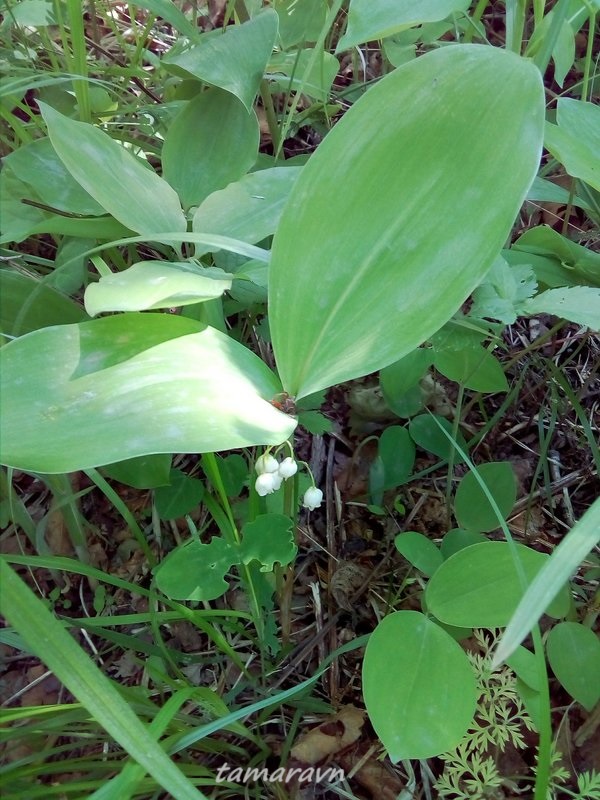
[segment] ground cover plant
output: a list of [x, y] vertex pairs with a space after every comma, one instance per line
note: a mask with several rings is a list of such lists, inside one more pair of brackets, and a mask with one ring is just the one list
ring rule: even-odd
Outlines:
[[3, 676], [3, 784], [6, 797], [204, 797], [599, 798], [600, 644], [597, 634], [600, 524], [598, 422], [600, 295], [600, 123], [596, 0], [510, 2], [330, 0], [112, 4], [25, 0], [6, 4], [2, 33], [1, 423]]

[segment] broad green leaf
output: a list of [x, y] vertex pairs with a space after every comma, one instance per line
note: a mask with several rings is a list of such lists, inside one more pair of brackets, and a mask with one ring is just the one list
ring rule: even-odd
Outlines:
[[[455, 464], [460, 463], [464, 460], [457, 451], [453, 450], [452, 443], [440, 428], [441, 425], [452, 437], [453, 433], [452, 424], [445, 418], [427, 413], [415, 417], [410, 421], [409, 428], [410, 436], [419, 447], [445, 460], [450, 460], [451, 454]], [[464, 450], [468, 449], [462, 433], [458, 431], [456, 439], [457, 444]]]
[[5, 26], [9, 21], [19, 26], [36, 28], [57, 24], [54, 5], [52, 0], [20, 0], [22, 1], [10, 6], [10, 14], [7, 14], [4, 21]]
[[13, 341], [0, 350], [2, 377], [0, 463], [29, 471], [49, 473], [69, 472], [150, 453], [196, 453], [283, 442], [293, 431], [297, 422], [271, 405], [269, 400], [282, 390], [276, 378], [259, 358], [230, 337], [188, 319], [162, 314], [126, 314], [75, 325], [58, 326], [34, 332]]
[[[275, 167], [246, 175], [219, 191], [214, 192], [202, 202], [194, 214], [192, 221], [192, 230], [197, 233], [225, 235], [252, 244], [256, 243], [275, 232], [285, 203], [291, 190], [302, 170], [302, 167]], [[195, 253], [197, 257], [208, 251], [208, 248], [196, 248]]]
[[457, 350], [446, 349], [435, 353], [434, 364], [436, 369], [449, 379], [462, 384], [467, 388], [475, 391], [490, 393], [508, 391], [508, 382], [500, 364], [486, 348], [478, 346], [462, 348]]
[[193, 39], [198, 36], [198, 29], [191, 23], [171, 0], [139, 0], [135, 5], [149, 10], [158, 17], [167, 22], [181, 33]]
[[292, 90], [306, 95], [311, 98], [326, 102], [329, 96], [332, 84], [339, 70], [339, 62], [334, 55], [325, 51], [321, 48], [315, 53], [314, 49], [304, 48], [299, 52], [279, 53], [272, 56], [267, 67], [267, 74], [277, 91], [286, 92]]
[[546, 643], [548, 661], [555, 675], [567, 692], [590, 713], [600, 699], [600, 639], [591, 629], [579, 623], [571, 622], [562, 622], [551, 630]]
[[[394, 71], [368, 90], [326, 137], [304, 168], [292, 192], [274, 238], [270, 276], [270, 325], [277, 363], [285, 390], [297, 398], [387, 366], [413, 350], [446, 322], [483, 278], [501, 248], [536, 171], [541, 150], [543, 118], [543, 92], [539, 70], [514, 54], [487, 47], [472, 45], [438, 49]], [[495, 143], [492, 153], [487, 144], [493, 139]]]
[[395, 537], [395, 545], [398, 552], [402, 555], [415, 567], [430, 578], [442, 563], [444, 559], [440, 550], [433, 541], [421, 533], [413, 531], [404, 531]]
[[508, 666], [513, 670], [520, 680], [533, 690], [540, 691], [540, 676], [536, 656], [532, 651], [520, 646], [507, 661]]
[[303, 0], [299, 2], [295, 0], [275, 0], [272, 4], [278, 14], [279, 22], [279, 36], [283, 49], [287, 49], [299, 43], [316, 41], [325, 22], [327, 11], [326, 4], [321, 0]]
[[[511, 549], [507, 542], [489, 541], [462, 549], [446, 560], [429, 581], [425, 595], [428, 610], [442, 622], [459, 627], [481, 627], [490, 628], [506, 626], [524, 594], [527, 587], [522, 586], [519, 574], [513, 560]], [[520, 544], [515, 545], [527, 584], [531, 582], [548, 560], [548, 556]], [[567, 613], [569, 606], [568, 592], [563, 586], [560, 595], [544, 610], [553, 617], [561, 617]]]
[[[516, 241], [510, 251], [505, 251], [504, 256], [521, 257], [522, 262], [530, 261], [539, 280], [551, 287], [571, 285], [579, 285], [584, 282], [596, 286], [600, 286], [600, 254], [570, 240], [548, 226], [540, 226], [528, 230]], [[554, 262], [551, 268], [537, 257], [543, 256]]]
[[455, 553], [471, 545], [487, 541], [486, 537], [482, 534], [475, 531], [470, 531], [462, 529], [452, 529], [445, 534], [442, 540], [440, 548], [442, 554], [445, 560]]
[[141, 234], [185, 231], [187, 226], [177, 195], [169, 184], [108, 135], [95, 126], [70, 119], [57, 112], [50, 105], [39, 103], [52, 145], [67, 169], [84, 190], [117, 220], [130, 229]]
[[171, 464], [171, 454], [151, 454], [121, 461], [103, 467], [102, 473], [106, 476], [132, 487], [140, 489], [151, 489], [168, 484]]
[[169, 485], [157, 487], [154, 494], [156, 510], [161, 520], [165, 520], [181, 518], [195, 510], [201, 502], [204, 494], [204, 483], [199, 479], [187, 475], [179, 469], [173, 469], [170, 473], [170, 481]]
[[297, 553], [297, 547], [295, 543], [293, 526], [289, 516], [278, 514], [262, 514], [251, 522], [245, 524], [242, 530], [242, 540], [239, 550], [241, 561], [246, 564], [258, 561], [262, 572], [271, 572], [277, 562], [283, 567], [293, 561]]
[[423, 406], [422, 392], [419, 383], [432, 363], [433, 357], [431, 350], [418, 348], [399, 360], [380, 371], [380, 384], [383, 395], [389, 408], [400, 417], [410, 416], [419, 412]]
[[145, 725], [139, 719], [114, 685], [79, 646], [67, 630], [4, 561], [0, 558], [0, 572], [2, 587], [0, 595], [0, 608], [2, 613], [21, 635], [28, 646], [87, 710], [94, 719], [146, 770], [169, 795], [177, 800], [201, 800], [205, 797], [177, 767]]
[[215, 599], [223, 595], [229, 586], [225, 577], [233, 565], [239, 562], [237, 551], [223, 539], [219, 537], [213, 537], [209, 543], [205, 544], [196, 539], [191, 540], [171, 552], [154, 571], [158, 588], [168, 597], [175, 600], [206, 601]]
[[347, 30], [340, 40], [337, 48], [338, 52], [368, 41], [389, 36], [407, 27], [445, 19], [454, 12], [466, 10], [470, 4], [469, 0], [404, 0], [400, 2], [396, 0], [351, 0], [349, 9]]
[[564, 84], [564, 79], [573, 65], [576, 56], [575, 41], [575, 33], [568, 21], [563, 21], [558, 34], [554, 48], [552, 52], [552, 57], [555, 65], [554, 72], [554, 81], [562, 88]]
[[379, 490], [384, 491], [404, 484], [410, 476], [414, 465], [415, 457], [415, 446], [407, 429], [400, 426], [389, 426], [383, 431], [378, 444], [378, 452], [377, 456], [378, 470], [374, 475], [381, 474], [380, 481], [375, 481], [373, 473], [370, 478], [370, 489], [372, 494]]
[[[486, 532], [494, 530], [500, 526], [501, 522], [473, 472], [468, 472], [461, 480], [455, 495], [455, 515], [460, 526], [467, 529], [480, 532]], [[476, 467], [476, 472], [486, 485], [505, 520], [516, 502], [516, 479], [511, 464], [507, 462], [489, 462]]]
[[48, 326], [57, 324], [84, 321], [87, 317], [86, 312], [71, 299], [45, 284], [27, 275], [7, 269], [0, 269], [0, 330], [7, 335], [18, 336]]
[[0, 237], [0, 244], [11, 242], [19, 242], [36, 233], [48, 233], [73, 237], [109, 240], [131, 235], [131, 231], [111, 216], [77, 218], [54, 214], [24, 202], [26, 200], [41, 202], [29, 185], [17, 178], [12, 169], [8, 165], [3, 168], [0, 184], [0, 219], [2, 230]]
[[550, 602], [588, 554], [600, 541], [600, 498], [598, 498], [555, 549], [548, 561], [534, 580], [523, 597], [500, 642], [492, 664], [497, 666], [510, 655], [531, 630]]
[[29, 143], [19, 148], [3, 159], [3, 167], [10, 167], [19, 180], [30, 186], [33, 191], [27, 199], [38, 199], [45, 204], [61, 211], [75, 213], [79, 215], [102, 215], [106, 213], [104, 208], [76, 181], [56, 152], [49, 138], [43, 138]]
[[474, 673], [464, 652], [452, 637], [424, 615], [413, 611], [399, 611], [386, 616], [372, 634], [366, 648], [363, 665], [363, 690], [366, 707], [371, 723], [393, 762], [409, 759], [427, 759], [454, 748], [466, 732], [474, 714], [477, 696]]
[[534, 180], [527, 195], [527, 200], [532, 201], [538, 201], [566, 205], [570, 202], [586, 211], [589, 207], [585, 199], [578, 196], [573, 197], [569, 191], [562, 186], [550, 180], [544, 179], [538, 176]]
[[244, 457], [238, 454], [231, 454], [225, 457], [215, 456], [219, 472], [227, 497], [234, 498], [240, 494], [245, 483], [248, 477], [248, 465]]
[[600, 289], [587, 286], [576, 286], [550, 289], [525, 302], [524, 309], [525, 313], [532, 315], [543, 313], [551, 314], [588, 327], [595, 331], [600, 330]]
[[85, 291], [85, 306], [88, 313], [92, 317], [107, 311], [140, 311], [188, 305], [219, 297], [227, 290], [231, 288], [232, 276], [219, 269], [201, 267], [191, 262], [141, 261], [122, 271], [101, 277], [98, 283], [90, 284]]
[[259, 142], [259, 123], [253, 110], [248, 111], [235, 96], [219, 89], [211, 89], [199, 94], [187, 104], [174, 120], [167, 131], [162, 153], [163, 177], [177, 192], [184, 208], [198, 205], [216, 190], [224, 189], [230, 182], [239, 180], [250, 168], [256, 160]]
[[181, 54], [165, 57], [162, 62], [167, 69], [178, 74], [187, 73], [209, 84], [223, 89], [239, 98], [250, 112], [273, 48], [277, 34], [278, 19], [277, 14], [273, 9], [266, 9], [250, 20], [240, 25], [229, 25], [224, 32], [205, 34], [199, 37], [199, 43]]
[[564, 97], [558, 99], [557, 110], [557, 126], [547, 123], [544, 135], [544, 144], [551, 154], [563, 164], [571, 175], [584, 181], [600, 192], [600, 108], [594, 104]]

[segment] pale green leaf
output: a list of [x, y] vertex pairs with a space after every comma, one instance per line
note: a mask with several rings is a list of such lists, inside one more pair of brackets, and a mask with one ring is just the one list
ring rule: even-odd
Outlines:
[[277, 13], [271, 9], [266, 9], [250, 20], [240, 25], [229, 25], [224, 32], [218, 31], [202, 35], [198, 44], [178, 55], [165, 57], [162, 63], [166, 68], [179, 74], [189, 74], [205, 82], [223, 89], [239, 98], [246, 107], [250, 111], [271, 54], [277, 34], [278, 20]]
[[281, 92], [296, 91], [323, 102], [327, 101], [333, 82], [339, 70], [339, 62], [334, 55], [321, 49], [316, 52], [309, 48], [304, 48], [299, 53], [293, 52], [276, 54], [271, 58], [267, 67], [268, 77]]
[[504, 258], [499, 257], [482, 283], [473, 293], [473, 303], [469, 313], [475, 317], [496, 319], [507, 324], [515, 323], [518, 315], [523, 313], [524, 302], [534, 295], [537, 287], [537, 282], [532, 268], [526, 264], [518, 264], [511, 267]]
[[422, 23], [443, 20], [455, 12], [466, 10], [470, 4], [469, 0], [404, 0], [400, 2], [396, 0], [351, 0], [348, 15], [348, 26], [337, 47], [338, 52], [368, 41], [389, 36], [407, 27], [418, 25]]
[[84, 190], [117, 220], [130, 229], [139, 233], [148, 234], [163, 232], [185, 231], [187, 226], [177, 195], [167, 182], [140, 161], [130, 152], [97, 127], [67, 118], [48, 105], [40, 102], [40, 107], [53, 147], [67, 169]]
[[396, 549], [402, 555], [415, 567], [429, 577], [440, 567], [444, 559], [440, 550], [431, 539], [427, 538], [424, 534], [414, 531], [404, 531], [396, 536], [394, 541]]
[[80, 215], [101, 215], [106, 213], [105, 209], [75, 180], [55, 151], [49, 138], [42, 138], [29, 143], [15, 150], [3, 159], [3, 168], [10, 167], [18, 179], [30, 186], [32, 190], [27, 199], [38, 199], [43, 203], [55, 209]]
[[550, 289], [539, 294], [525, 303], [524, 312], [529, 315], [544, 313], [551, 314], [588, 327], [595, 331], [600, 330], [600, 289], [587, 286], [576, 286]]
[[461, 349], [444, 349], [435, 353], [434, 364], [436, 369], [444, 376], [458, 383], [462, 383], [466, 388], [481, 392], [489, 393], [507, 391], [508, 383], [502, 367], [495, 357], [486, 348], [479, 346], [473, 347], [469, 346]]
[[101, 277], [99, 282], [88, 286], [85, 293], [85, 306], [90, 317], [108, 311], [138, 311], [183, 306], [219, 297], [231, 287], [233, 276], [217, 268], [206, 268], [187, 262], [142, 261], [135, 264], [123, 271]]
[[484, 46], [452, 46], [434, 51], [396, 70], [367, 91], [327, 136], [306, 165], [291, 194], [274, 238], [270, 276], [270, 325], [277, 363], [286, 392], [299, 397], [387, 366], [410, 352], [444, 324], [482, 279], [499, 252], [536, 171], [541, 150], [543, 118], [543, 90], [538, 69], [513, 54]]
[[544, 136], [545, 147], [566, 167], [569, 174], [586, 182], [600, 192], [600, 107], [594, 104], [569, 98], [559, 98], [557, 106], [557, 125], [547, 124]]
[[59, 326], [36, 331], [7, 344], [0, 351], [2, 379], [1, 394], [0, 462], [20, 469], [49, 473], [69, 472], [150, 453], [196, 453], [265, 444], [280, 444], [290, 436], [297, 422], [279, 411], [268, 401], [282, 390], [276, 378], [259, 358], [233, 339], [189, 319], [163, 314], [126, 314], [75, 325]]
[[[275, 232], [285, 203], [294, 184], [302, 171], [302, 167], [275, 167], [247, 175], [223, 189], [212, 193], [197, 209], [192, 219], [192, 230], [197, 233], [225, 235], [252, 244], [256, 243]], [[209, 248], [196, 248], [196, 256], [202, 255]]]

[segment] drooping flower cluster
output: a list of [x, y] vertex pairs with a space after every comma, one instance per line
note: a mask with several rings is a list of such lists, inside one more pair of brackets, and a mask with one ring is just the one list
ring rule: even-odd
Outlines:
[[[279, 461], [267, 451], [258, 458], [255, 464], [255, 468], [257, 475], [255, 486], [256, 491], [259, 496], [265, 496], [278, 490], [281, 486], [283, 481], [295, 475], [298, 470], [298, 464], [293, 457], [289, 456]], [[323, 498], [323, 492], [313, 485], [306, 490], [303, 500], [303, 506], [311, 511], [321, 506]]]

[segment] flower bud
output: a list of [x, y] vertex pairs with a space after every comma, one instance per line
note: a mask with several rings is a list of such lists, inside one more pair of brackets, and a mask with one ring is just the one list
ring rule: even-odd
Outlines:
[[313, 510], [317, 508], [321, 505], [323, 498], [323, 492], [319, 489], [314, 486], [308, 488], [304, 494], [303, 503], [303, 507], [304, 507], [310, 510]]
[[265, 496], [274, 492], [278, 487], [276, 474], [265, 472], [258, 476], [255, 482], [255, 487], [256, 491], [259, 496]]
[[278, 473], [282, 478], [286, 479], [291, 477], [298, 471], [298, 466], [294, 459], [290, 457], [287, 457], [279, 464]]
[[279, 463], [272, 455], [265, 453], [258, 458], [255, 465], [255, 470], [259, 476], [268, 473], [276, 473], [279, 467]]

